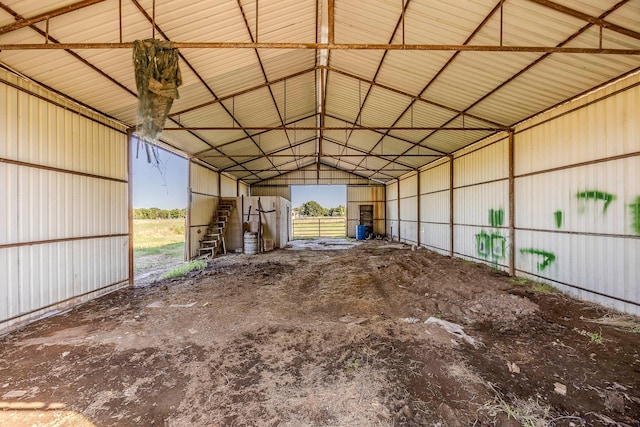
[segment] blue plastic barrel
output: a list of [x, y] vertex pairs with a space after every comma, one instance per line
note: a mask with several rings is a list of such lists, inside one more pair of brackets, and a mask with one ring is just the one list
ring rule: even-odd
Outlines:
[[356, 239], [359, 240], [365, 240], [366, 238], [366, 226], [364, 225], [359, 225], [357, 226]]

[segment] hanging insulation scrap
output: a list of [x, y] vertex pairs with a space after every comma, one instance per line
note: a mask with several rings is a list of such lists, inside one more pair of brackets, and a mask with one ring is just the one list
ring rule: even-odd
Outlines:
[[182, 80], [178, 62], [179, 54], [171, 42], [153, 39], [134, 41], [133, 57], [135, 76], [138, 95], [138, 109], [137, 113], [138, 123], [136, 130], [137, 135], [145, 142], [152, 142], [157, 140], [163, 130], [165, 121], [170, 110], [174, 99], [179, 99], [178, 87], [182, 84]]

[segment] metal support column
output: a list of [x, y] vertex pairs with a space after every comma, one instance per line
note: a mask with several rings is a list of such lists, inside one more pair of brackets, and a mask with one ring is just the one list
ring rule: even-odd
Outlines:
[[509, 173], [509, 232], [510, 238], [509, 247], [510, 251], [509, 258], [509, 272], [510, 276], [515, 276], [515, 181], [514, 158], [514, 131], [510, 129], [508, 139], [508, 151]]

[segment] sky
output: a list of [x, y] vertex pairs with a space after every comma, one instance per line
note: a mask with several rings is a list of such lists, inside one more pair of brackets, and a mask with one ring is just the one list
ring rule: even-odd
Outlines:
[[317, 201], [322, 207], [327, 208], [337, 207], [340, 205], [346, 206], [346, 185], [308, 185], [304, 186], [298, 185], [291, 186], [292, 207], [299, 207], [304, 203], [308, 201]]
[[[147, 161], [147, 156], [142, 146], [136, 159], [136, 147], [134, 143], [133, 151], [133, 202], [134, 208], [145, 208], [156, 207], [161, 209], [186, 208], [187, 176], [187, 161], [183, 158], [159, 148], [160, 170]], [[346, 185], [310, 185], [304, 186], [296, 185], [291, 187], [292, 207], [298, 207], [308, 201], [315, 201], [325, 208], [337, 207], [341, 205], [346, 206]]]
[[187, 180], [187, 161], [183, 158], [159, 148], [160, 170], [147, 162], [147, 155], [142, 145], [136, 159], [136, 144], [133, 144], [133, 208], [145, 208], [156, 207], [161, 209], [186, 208]]

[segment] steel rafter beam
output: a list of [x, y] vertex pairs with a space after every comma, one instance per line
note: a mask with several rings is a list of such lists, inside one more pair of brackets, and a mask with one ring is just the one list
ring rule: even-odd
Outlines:
[[[361, 122], [362, 113], [365, 106], [373, 88], [379, 73], [385, 60], [389, 51], [385, 50], [382, 56], [372, 79], [371, 78], [371, 83], [364, 98], [359, 106], [358, 113], [354, 121], [356, 124]], [[406, 2], [403, 0], [402, 12], [393, 30], [389, 39], [389, 43], [392, 43], [393, 40], [398, 31], [404, 23], [404, 15], [408, 7], [411, 0], [406, 0]], [[348, 143], [349, 139], [351, 138], [352, 132], [347, 135], [345, 143]]]
[[[17, 20], [17, 22], [0, 27], [0, 35], [8, 33], [24, 27], [27, 27], [39, 22], [48, 20], [54, 17], [66, 14], [74, 11], [83, 8], [105, 1], [103, 0], [84, 0], [57, 9], [34, 16], [30, 18], [25, 18], [17, 14], [17, 16], [10, 12]], [[9, 11], [9, 7], [0, 2], [0, 8]]]
[[[278, 115], [279, 120], [282, 126], [285, 126], [285, 121], [279, 108], [271, 87], [269, 84], [269, 80], [259, 53], [258, 49], [254, 49], [254, 52], [258, 61], [265, 83], [271, 97], [274, 106]], [[258, 40], [258, 3], [256, 0], [256, 32], [255, 39], [248, 22], [241, 0], [237, 0], [237, 3], [244, 21], [247, 31], [251, 41], [254, 42]], [[285, 135], [290, 148], [291, 146], [291, 141], [287, 132]], [[286, 107], [286, 89], [285, 92], [285, 105]], [[286, 109], [284, 115], [286, 118]]]
[[[483, 96], [466, 108], [459, 114], [444, 124], [445, 127], [447, 125], [486, 99], [532, 68], [551, 55], [551, 53], [546, 53], [519, 71], [511, 77]], [[570, 42], [593, 26], [593, 24], [588, 23], [576, 32], [557, 45], [559, 46], [563, 46]], [[601, 20], [628, 2], [630, 0], [622, 0], [599, 16]], [[418, 142], [420, 144], [439, 131], [434, 131]], [[408, 150], [403, 153], [404, 154], [410, 150]]]
[[[132, 2], [153, 27], [165, 40], [170, 41], [170, 39], [159, 26], [155, 20], [154, 17], [150, 16], [137, 0], [132, 0]], [[211, 95], [216, 99], [218, 98], [213, 90], [200, 75], [182, 53], [178, 51], [178, 54], [180, 58], [184, 63], [194, 74]], [[232, 113], [222, 104], [224, 110], [232, 119], [236, 123], [241, 126]], [[260, 151], [262, 151], [258, 144], [253, 140], [249, 134], [245, 132], [247, 135]], [[199, 140], [206, 141], [202, 138], [194, 134]], [[175, 122], [180, 126], [182, 125], [174, 119], [170, 119]], [[210, 142], [205, 142], [207, 145], [212, 146]], [[271, 164], [275, 167], [275, 165]]]
[[255, 126], [233, 127], [228, 126], [210, 127], [189, 127], [187, 126], [175, 128], [164, 128], [163, 131], [226, 131], [237, 130], [260, 131], [275, 131], [279, 130], [283, 131], [298, 130], [351, 130], [356, 131], [360, 130], [369, 131], [390, 131], [394, 130], [405, 131], [445, 130], [468, 131], [480, 131], [484, 130], [488, 131], [505, 130], [511, 129], [507, 127], [445, 127], [439, 126], [425, 127], [417, 126], [413, 127], [393, 126], [385, 126], [381, 127], [373, 126], [364, 126], [360, 125], [355, 127], [351, 126], [302, 126], [298, 127], [287, 125], [281, 126]]
[[[409, 104], [393, 123], [392, 127], [397, 124], [407, 112], [411, 109], [418, 99], [420, 99], [429, 88], [450, 65], [461, 52], [454, 53], [440, 69], [429, 81], [420, 92], [417, 97], [413, 98]], [[473, 38], [485, 25], [494, 15], [499, 10], [501, 10], [503, 4], [503, 0], [500, 0], [494, 7], [467, 38], [463, 44], [466, 45], [470, 43]], [[381, 144], [385, 137], [389, 134], [390, 130], [387, 130], [385, 134], [379, 139], [372, 149], [372, 150], [380, 144]], [[456, 111], [456, 114], [460, 115], [461, 111]], [[477, 130], [483, 130], [482, 128]]]
[[[215, 149], [220, 149], [233, 144], [247, 140], [247, 136], [240, 138], [220, 144], [215, 146]], [[289, 125], [315, 117], [318, 114], [314, 113], [313, 114], [301, 118], [296, 120], [289, 123]], [[213, 148], [209, 149], [203, 150], [194, 154], [195, 157], [197, 157], [212, 150]], [[253, 137], [262, 135], [269, 132], [267, 129], [263, 131], [252, 134]], [[291, 129], [295, 131], [297, 129], [294, 125]], [[231, 129], [242, 130], [237, 127]]]
[[593, 25], [616, 32], [635, 39], [640, 40], [640, 33], [632, 30], [609, 22], [599, 17], [595, 17], [563, 5], [562, 5], [550, 0], [529, 0], [529, 1], [546, 7], [571, 16], [588, 22]]
[[[223, 156], [213, 155], [208, 155], [197, 157], [201, 159], [210, 158], [230, 158], [235, 157], [239, 158], [246, 157], [250, 160], [239, 162], [235, 165], [230, 167], [240, 166], [245, 167], [245, 165], [253, 161], [261, 158], [280, 157], [289, 157], [304, 156], [302, 155], [296, 155], [295, 153], [283, 155], [279, 155], [284, 151], [291, 150], [293, 151], [293, 149], [313, 141], [317, 138], [313, 136], [297, 143], [290, 147], [279, 148], [269, 153], [248, 155], [238, 155], [236, 156], [227, 154]], [[318, 155], [315, 153], [308, 155], [303, 155], [306, 157], [314, 157]], [[227, 168], [221, 170], [223, 173]]]
[[211, 101], [209, 101], [169, 114], [168, 117], [173, 117], [178, 116], [209, 106], [253, 92], [287, 80], [295, 78], [305, 74], [313, 72], [316, 68], [315, 66], [296, 73], [266, 82], [238, 92], [217, 98]]
[[[355, 156], [358, 157], [371, 157], [378, 158], [382, 160], [397, 164], [404, 167], [413, 167], [403, 163], [397, 160], [397, 155], [391, 155], [387, 157], [396, 157], [395, 161], [385, 157], [381, 157], [381, 155], [373, 153], [354, 147], [342, 143], [331, 138], [325, 138], [330, 142], [341, 147], [345, 150], [349, 149], [357, 152], [362, 154]], [[340, 156], [343, 154], [338, 154], [335, 156]], [[426, 157], [426, 155], [420, 157]]]
[[[417, 146], [416, 144], [420, 144], [413, 141], [397, 136], [389, 134], [386, 138], [392, 138], [412, 145]], [[421, 148], [424, 148], [437, 153], [441, 155], [447, 155], [448, 153], [429, 147], [425, 145], [420, 145]], [[336, 120], [339, 120], [351, 125], [355, 125], [355, 124], [349, 121], [333, 116], [328, 116]], [[383, 135], [383, 131], [374, 130], [370, 131]]]
[[[412, 99], [436, 107], [449, 111], [453, 113], [461, 114], [462, 111], [434, 101], [422, 97], [421, 95], [417, 96], [371, 80], [334, 68], [328, 67], [329, 71], [337, 73], [353, 79], [361, 81], [370, 85], [378, 87]], [[466, 116], [489, 124], [492, 126], [507, 128], [507, 126], [472, 114], [465, 114]]]
[[[405, 51], [438, 51], [528, 53], [588, 54], [599, 55], [640, 55], [640, 49], [566, 47], [511, 45], [455, 45], [433, 44], [347, 44], [311, 43], [283, 42], [279, 43], [253, 42], [184, 42], [174, 41], [172, 46], [178, 49], [269, 49], [296, 50], [373, 50], [390, 51], [394, 50]], [[0, 50], [59, 50], [70, 49], [74, 50], [113, 49], [130, 49], [134, 48], [134, 42], [111, 43], [91, 42], [83, 43], [63, 43], [57, 44], [35, 43], [8, 43], [0, 44]]]

